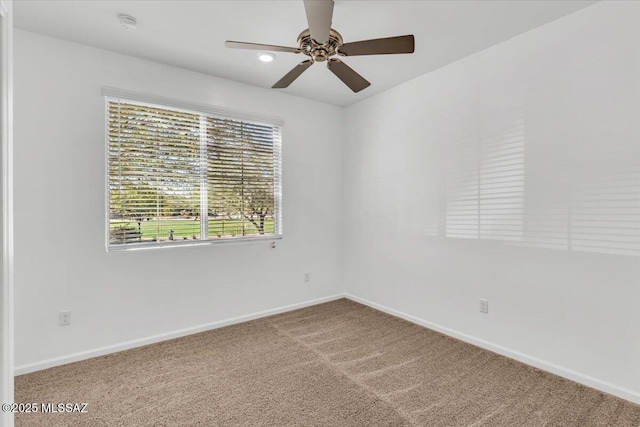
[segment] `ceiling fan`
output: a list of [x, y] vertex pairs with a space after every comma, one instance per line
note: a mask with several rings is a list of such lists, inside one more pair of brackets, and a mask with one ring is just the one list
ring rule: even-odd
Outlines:
[[225, 46], [231, 48], [285, 52], [297, 54], [301, 53], [311, 58], [301, 62], [276, 83], [271, 88], [286, 88], [308, 68], [314, 63], [327, 61], [327, 67], [354, 92], [359, 92], [371, 84], [355, 71], [335, 56], [347, 56], [414, 53], [414, 35], [408, 35], [344, 43], [340, 34], [331, 27], [334, 4], [333, 0], [303, 0], [308, 23], [308, 28], [298, 35], [297, 47], [290, 47], [233, 41], [226, 41]]

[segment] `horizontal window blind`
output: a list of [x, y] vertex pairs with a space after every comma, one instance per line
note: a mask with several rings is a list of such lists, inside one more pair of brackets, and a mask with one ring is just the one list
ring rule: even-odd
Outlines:
[[281, 195], [280, 170], [281, 130], [279, 125], [219, 116], [210, 113], [192, 112], [115, 98], [107, 97], [108, 131], [108, 244], [110, 248], [121, 247], [175, 244], [206, 240], [222, 240], [281, 235]]

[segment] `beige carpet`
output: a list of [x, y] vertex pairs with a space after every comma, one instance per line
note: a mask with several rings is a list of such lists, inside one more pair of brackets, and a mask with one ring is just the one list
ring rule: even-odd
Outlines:
[[364, 426], [640, 426], [640, 406], [628, 402], [547, 373], [344, 299], [279, 315], [16, 377], [16, 402], [88, 402], [87, 414], [17, 414], [17, 427], [98, 426]]

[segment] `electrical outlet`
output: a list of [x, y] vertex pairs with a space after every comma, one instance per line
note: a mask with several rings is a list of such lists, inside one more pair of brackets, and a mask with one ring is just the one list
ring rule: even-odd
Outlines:
[[488, 300], [480, 299], [480, 311], [481, 313], [488, 314], [489, 310], [489, 305]]
[[59, 322], [60, 326], [64, 326], [72, 324], [71, 323], [71, 311], [64, 311], [59, 313]]
[[309, 272], [305, 272], [304, 275], [304, 282], [306, 283], [310, 282], [310, 274]]

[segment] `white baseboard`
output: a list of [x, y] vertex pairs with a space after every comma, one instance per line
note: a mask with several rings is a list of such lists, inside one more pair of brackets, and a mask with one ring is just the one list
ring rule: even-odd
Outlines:
[[572, 370], [504, 347], [457, 331], [408, 314], [356, 296], [348, 293], [344, 293], [346, 298], [422, 326], [440, 332], [444, 334], [513, 359], [590, 387], [616, 396], [635, 403], [640, 404], [640, 393]]
[[290, 311], [339, 299], [345, 297], [343, 293], [334, 295], [262, 311], [247, 315], [240, 316], [180, 330], [170, 332], [99, 348], [41, 361], [26, 365], [17, 366], [14, 371], [15, 375], [20, 375], [91, 358], [130, 349], [197, 333], [215, 329], [256, 319]]

